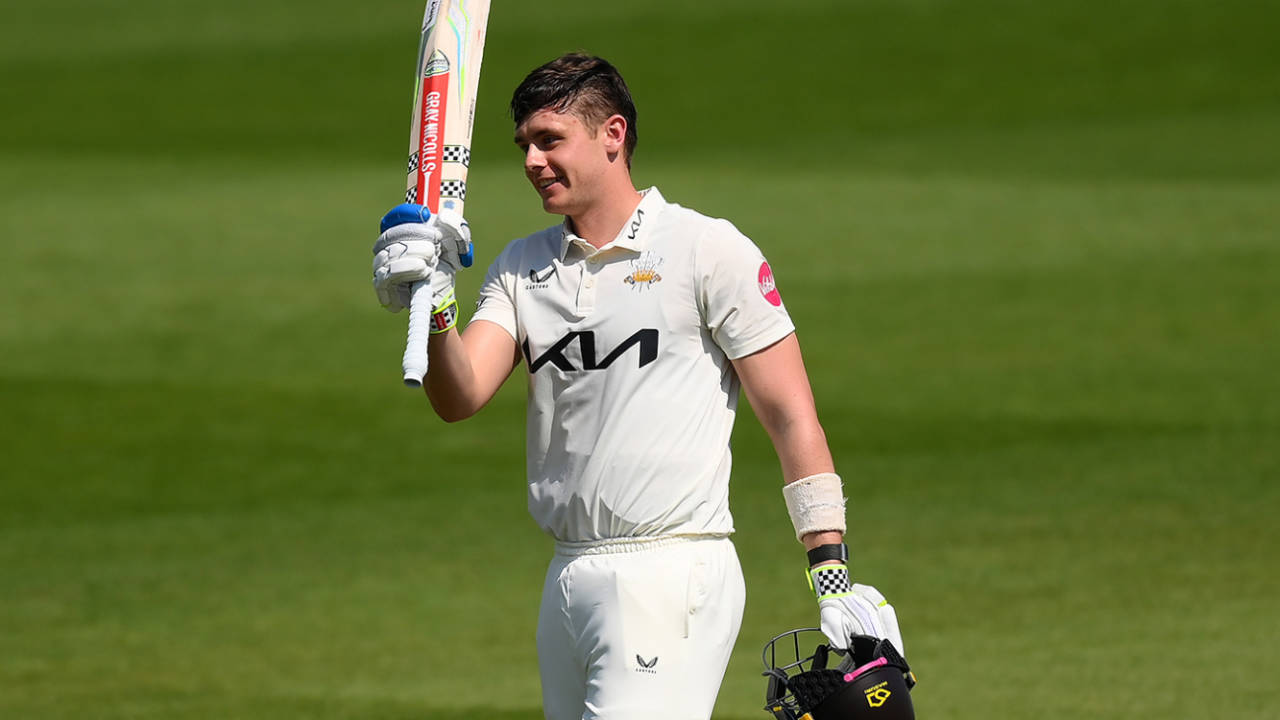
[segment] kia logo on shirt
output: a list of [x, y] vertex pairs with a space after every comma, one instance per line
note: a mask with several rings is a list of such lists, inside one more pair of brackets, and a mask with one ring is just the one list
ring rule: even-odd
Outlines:
[[635, 217], [630, 223], [627, 238], [631, 240], [635, 239], [643, 223], [644, 214], [643, 210], [638, 208], [635, 213]]
[[[573, 331], [560, 338], [550, 349], [533, 359], [527, 337], [522, 344], [522, 350], [531, 373], [536, 373], [545, 365], [549, 363], [564, 372], [573, 372], [579, 370], [604, 370], [616, 361], [633, 346], [639, 346], [639, 361], [638, 368], [642, 368], [656, 360], [658, 354], [659, 334], [657, 329], [648, 328], [640, 330], [624, 340], [601, 360], [597, 360], [595, 335], [593, 331]], [[583, 367], [579, 368], [564, 353], [575, 341], [578, 343]]]

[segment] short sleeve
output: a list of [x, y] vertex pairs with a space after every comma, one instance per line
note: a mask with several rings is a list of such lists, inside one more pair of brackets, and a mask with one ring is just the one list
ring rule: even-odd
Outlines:
[[515, 304], [515, 273], [507, 269], [510, 252], [509, 248], [495, 259], [488, 269], [484, 280], [479, 291], [475, 312], [470, 321], [484, 320], [495, 323], [505, 329], [518, 343], [517, 318]]
[[700, 239], [696, 260], [699, 304], [703, 319], [714, 340], [730, 359], [737, 359], [766, 348], [794, 332], [795, 328], [784, 305], [770, 266], [757, 246], [727, 221], [717, 219]]

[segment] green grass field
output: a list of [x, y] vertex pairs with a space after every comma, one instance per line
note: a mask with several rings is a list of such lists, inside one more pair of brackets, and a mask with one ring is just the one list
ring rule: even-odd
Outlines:
[[[640, 107], [637, 179], [683, 204], [732, 219], [767, 251], [803, 342], [822, 418], [850, 492], [857, 575], [891, 595], [920, 681], [914, 697], [921, 718], [1274, 718], [1280, 715], [1280, 521], [1280, 67], [1274, 2], [940, 0], [692, 3], [496, 3], [481, 87], [468, 212], [485, 265], [508, 239], [551, 223], [522, 179], [504, 111], [509, 92], [529, 68], [568, 49], [607, 55], [627, 74]], [[376, 306], [367, 269], [378, 217], [400, 197], [419, 2], [24, 0], [0, 9], [0, 718], [539, 719], [533, 628], [549, 544], [526, 516], [523, 480], [523, 378], [516, 376], [481, 416], [448, 427], [398, 381], [404, 322]], [[757, 654], [768, 636], [817, 619], [780, 495], [776, 458], [745, 404], [737, 431], [733, 504], [748, 587], [747, 617], [716, 710], [722, 720], [764, 719]], [[494, 565], [510, 579], [494, 592]]]

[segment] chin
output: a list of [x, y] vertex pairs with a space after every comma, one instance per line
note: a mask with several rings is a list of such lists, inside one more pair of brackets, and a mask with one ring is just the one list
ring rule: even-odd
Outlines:
[[544, 211], [551, 214], [567, 215], [571, 214], [569, 205], [563, 198], [559, 198], [554, 195], [541, 198]]

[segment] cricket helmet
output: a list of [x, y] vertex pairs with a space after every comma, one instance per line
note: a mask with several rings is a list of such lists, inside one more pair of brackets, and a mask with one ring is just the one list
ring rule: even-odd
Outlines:
[[[906, 662], [889, 640], [854, 634], [847, 650], [830, 647], [820, 629], [812, 628], [788, 631], [775, 637], [765, 645], [762, 655], [767, 683], [765, 710], [779, 720], [915, 720], [910, 694], [916, 680]], [[812, 654], [804, 655], [802, 648], [813, 642], [819, 642]]]

